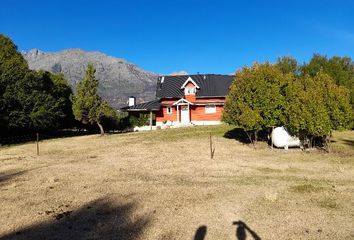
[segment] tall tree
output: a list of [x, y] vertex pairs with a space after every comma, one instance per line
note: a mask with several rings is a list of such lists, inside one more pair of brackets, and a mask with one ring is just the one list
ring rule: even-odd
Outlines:
[[302, 75], [306, 75], [307, 74], [311, 76], [311, 77], [315, 77], [318, 72], [322, 71], [330, 76], [334, 80], [337, 85], [343, 86], [349, 89], [350, 93], [350, 101], [354, 110], [354, 63], [350, 57], [341, 57], [335, 56], [331, 58], [328, 58], [319, 54], [315, 54], [312, 58], [308, 64], [304, 64], [301, 69]]
[[65, 79], [63, 74], [50, 74], [51, 79], [54, 84], [54, 86], [52, 90], [52, 95], [57, 99], [61, 101], [61, 110], [62, 110], [65, 117], [64, 117], [60, 123], [60, 128], [69, 128], [73, 126], [74, 124], [75, 119], [73, 114], [71, 97], [73, 93], [71, 88], [69, 84], [66, 79]]
[[17, 49], [10, 39], [0, 34], [0, 126], [1, 134], [16, 132], [22, 133], [32, 131], [54, 130], [63, 126], [72, 119], [71, 103], [70, 99], [71, 89], [64, 78], [61, 76], [42, 71], [36, 72], [29, 69], [27, 63]]
[[9, 38], [1, 34], [0, 35], [0, 132], [8, 131], [9, 127], [9, 118], [10, 110], [9, 108], [13, 105], [17, 105], [13, 98], [12, 93], [16, 91], [15, 85], [18, 80], [24, 78], [28, 70], [27, 62], [23, 59], [22, 55], [17, 51], [17, 48]]
[[291, 73], [295, 74], [293, 75], [298, 75], [299, 69], [299, 64], [298, 66], [297, 60], [290, 56], [286, 56], [282, 57], [279, 57], [276, 64], [279, 68], [284, 74]]
[[[257, 140], [257, 132], [262, 129], [270, 128], [273, 126], [283, 125], [284, 121], [284, 112], [285, 98], [283, 92], [288, 78], [293, 76], [292, 74], [284, 75], [278, 67], [269, 63], [261, 64], [256, 63], [251, 68], [245, 67], [237, 72], [234, 80], [230, 88], [228, 96], [226, 99], [225, 107], [223, 115], [223, 121], [237, 126], [245, 130], [251, 141]], [[254, 137], [252, 140], [250, 133], [254, 133]]]
[[100, 96], [97, 94], [97, 90], [99, 82], [95, 77], [95, 73], [96, 71], [92, 64], [88, 64], [86, 72], [84, 77], [80, 83], [78, 84], [77, 91], [73, 98], [73, 110], [75, 118], [85, 124], [97, 124], [100, 130], [101, 135], [105, 134], [104, 133], [104, 129], [102, 123], [103, 118], [108, 117], [113, 117], [116, 115], [114, 110], [111, 108], [107, 102], [102, 100]]
[[299, 136], [303, 140], [310, 140], [311, 144], [314, 137], [320, 138], [327, 143], [332, 130], [339, 130], [346, 129], [349, 127], [353, 117], [349, 100], [349, 91], [344, 87], [336, 85], [333, 79], [322, 71], [320, 71], [313, 77], [306, 75], [301, 77], [289, 83], [286, 90], [286, 97], [287, 101], [285, 115], [287, 119], [287, 126], [295, 134]]

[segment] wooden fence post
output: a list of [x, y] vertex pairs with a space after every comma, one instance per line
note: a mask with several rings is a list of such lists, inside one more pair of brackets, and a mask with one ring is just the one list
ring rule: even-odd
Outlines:
[[211, 132], [209, 137], [210, 141], [210, 156], [212, 160], [215, 152], [215, 147], [213, 147], [212, 138]]
[[37, 152], [37, 156], [39, 156], [39, 133], [36, 133], [36, 138]]

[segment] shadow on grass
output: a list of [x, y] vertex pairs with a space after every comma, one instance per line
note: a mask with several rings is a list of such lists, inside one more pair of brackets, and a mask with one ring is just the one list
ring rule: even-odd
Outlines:
[[351, 147], [354, 147], [354, 140], [345, 139], [335, 140], [331, 139], [330, 143], [331, 141], [331, 143], [342, 144], [347, 145]]
[[343, 140], [344, 144], [351, 146], [353, 149], [354, 147], [354, 140], [343, 139], [342, 142]]
[[247, 237], [247, 232], [252, 238], [252, 239], [257, 240], [261, 240], [261, 239], [257, 234], [257, 233], [252, 230], [247, 224], [242, 221], [236, 221], [232, 224], [237, 226], [236, 233], [236, 239], [238, 240], [242, 240], [251, 239]]
[[[249, 138], [244, 130], [240, 128], [235, 128], [226, 132], [225, 131], [224, 137], [230, 139], [234, 139], [240, 142], [245, 144], [249, 144], [251, 143]], [[268, 132], [265, 130], [263, 130], [258, 132], [258, 136], [257, 140], [260, 141], [268, 142], [269, 141], [268, 136]]]
[[242, 143], [247, 144], [251, 143], [246, 133], [243, 129], [238, 128], [234, 128], [234, 129], [227, 131], [224, 135], [224, 137], [230, 139], [234, 139]]
[[194, 240], [204, 240], [205, 237], [207, 232], [207, 227], [204, 225], [203, 225], [199, 227], [196, 232], [194, 238]]
[[[55, 132], [39, 133], [38, 137], [40, 142], [42, 140], [57, 139], [74, 137], [83, 136], [96, 135], [100, 134], [99, 130], [91, 129], [93, 130], [60, 130]], [[35, 142], [37, 138], [37, 137], [36, 133], [32, 132], [34, 133], [29, 133], [21, 135], [15, 135], [1, 136], [0, 134], [0, 148], [3, 144], [3, 146], [9, 146], [18, 144], [22, 144], [30, 142]], [[128, 129], [122, 130], [107, 130], [104, 135], [112, 135], [133, 132], [133, 129], [129, 128]]]
[[[247, 240], [245, 239], [261, 240], [261, 239], [257, 234], [257, 233], [250, 228], [247, 224], [242, 221], [234, 221], [233, 224], [237, 226], [236, 231], [236, 240]], [[207, 226], [203, 225], [196, 230], [196, 232], [194, 238], [194, 240], [204, 240], [207, 233]]]
[[0, 173], [0, 187], [1, 187], [11, 182], [12, 179], [17, 177], [18, 176], [25, 174], [28, 171], [26, 170], [24, 171], [18, 171], [18, 172], [3, 174], [5, 173]]
[[101, 199], [89, 203], [74, 211], [64, 211], [52, 213], [53, 220], [35, 225], [19, 229], [7, 235], [0, 237], [1, 240], [18, 239], [61, 239], [65, 240], [74, 239], [78, 240], [89, 239], [120, 239], [133, 240], [138, 238], [143, 232], [150, 222], [149, 217], [134, 217], [133, 214], [136, 207], [136, 203], [117, 204]]

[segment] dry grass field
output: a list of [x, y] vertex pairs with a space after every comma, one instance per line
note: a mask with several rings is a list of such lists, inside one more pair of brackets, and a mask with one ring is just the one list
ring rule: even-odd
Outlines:
[[[259, 143], [257, 150], [236, 140], [222, 137], [231, 128], [224, 125], [213, 127], [200, 127], [100, 136], [96, 135], [48, 140], [40, 142], [40, 156], [36, 156], [36, 145], [32, 143], [0, 147], [0, 239], [184, 239], [354, 239], [354, 132], [335, 132], [332, 152], [328, 154], [319, 150], [303, 151], [296, 149], [287, 150], [271, 149], [264, 143]], [[210, 159], [209, 136], [211, 131], [216, 149], [214, 159]]]

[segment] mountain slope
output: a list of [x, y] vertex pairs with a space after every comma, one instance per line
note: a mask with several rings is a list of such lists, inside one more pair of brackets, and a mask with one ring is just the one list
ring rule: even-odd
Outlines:
[[92, 63], [96, 69], [96, 76], [99, 81], [99, 87], [98, 92], [102, 98], [108, 101], [113, 107], [118, 108], [126, 104], [128, 96], [136, 96], [138, 101], [146, 101], [154, 99], [156, 87], [157, 74], [145, 71], [133, 64], [129, 63], [122, 59], [108, 56], [99, 52], [89, 52], [78, 49], [69, 49], [58, 52], [48, 53], [33, 48], [30, 52], [22, 52], [24, 57], [28, 62], [30, 68], [36, 70], [45, 70], [54, 73], [63, 73], [75, 92], [78, 83], [83, 77], [88, 63]]

